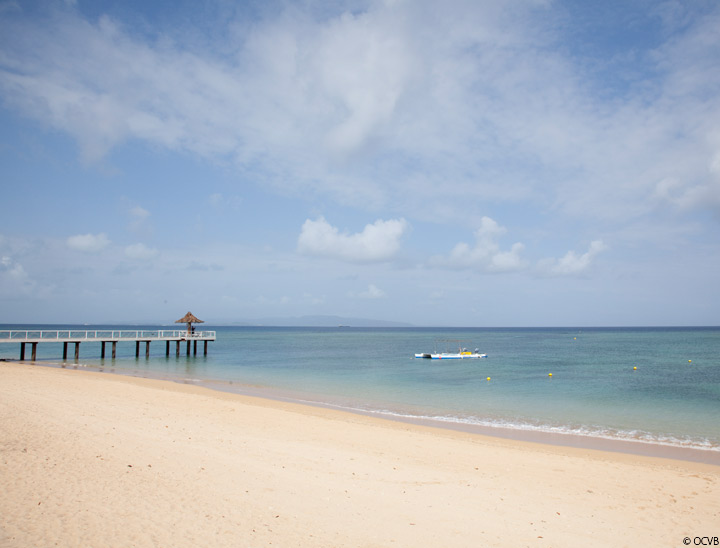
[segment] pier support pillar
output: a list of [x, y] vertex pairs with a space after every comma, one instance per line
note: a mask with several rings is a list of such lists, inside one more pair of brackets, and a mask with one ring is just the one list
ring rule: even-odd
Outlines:
[[139, 353], [140, 341], [136, 341], [136, 358], [138, 358], [139, 357]]
[[26, 343], [22, 342], [20, 344], [20, 359], [21, 361], [25, 359], [25, 344]]
[[188, 356], [190, 355], [191, 347], [191, 341], [188, 340], [187, 343], [187, 350], [186, 355]]
[[146, 348], [145, 357], [148, 358], [149, 358], [150, 352], [150, 342], [152, 341], [146, 341]]
[[180, 355], [180, 340], [176, 341], [176, 357], [179, 357]]
[[67, 360], [67, 350], [68, 344], [67, 342], [63, 342], [63, 360]]
[[169, 357], [170, 349], [170, 340], [166, 341], [166, 357]]
[[112, 344], [112, 358], [115, 359], [116, 357], [116, 347], [117, 341], [113, 341]]
[[207, 353], [208, 346], [208, 342], [206, 339], [204, 342], [204, 354], [206, 357]]
[[79, 350], [80, 344], [81, 343], [77, 342], [75, 344], [75, 360], [78, 360], [79, 358]]
[[105, 355], [105, 341], [102, 341], [101, 344], [101, 359], [104, 359]]
[[197, 355], [197, 340], [196, 340], [194, 341], [193, 342], [193, 355]]
[[31, 352], [32, 356], [32, 361], [34, 361], [36, 360], [37, 342], [34, 342], [30, 344], [32, 344], [32, 348]]

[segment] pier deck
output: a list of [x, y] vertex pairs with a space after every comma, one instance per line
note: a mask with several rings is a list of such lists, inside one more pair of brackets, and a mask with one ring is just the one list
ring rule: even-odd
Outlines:
[[20, 360], [25, 360], [25, 344], [32, 344], [32, 360], [36, 360], [36, 349], [38, 343], [63, 343], [63, 359], [67, 359], [67, 345], [71, 343], [75, 344], [75, 359], [79, 359], [79, 345], [83, 342], [101, 342], [101, 358], [105, 358], [105, 343], [112, 343], [112, 357], [116, 358], [116, 346], [118, 342], [136, 342], [136, 357], [139, 356], [140, 342], [146, 342], [146, 357], [149, 356], [150, 343], [154, 341], [166, 341], [166, 355], [170, 354], [170, 342], [176, 342], [176, 355], [180, 355], [180, 342], [187, 342], [187, 356], [191, 351], [191, 343], [194, 343], [194, 353], [197, 354], [197, 342], [201, 340], [204, 344], [204, 354], [207, 355], [207, 342], [216, 340], [216, 331], [211, 331], [161, 330], [90, 330], [86, 331], [80, 330], [0, 330], [0, 343], [20, 343]]

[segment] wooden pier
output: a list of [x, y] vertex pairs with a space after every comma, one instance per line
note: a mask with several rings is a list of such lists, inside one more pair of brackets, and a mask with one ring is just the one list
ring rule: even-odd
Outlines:
[[176, 356], [180, 356], [182, 343], [186, 343], [186, 355], [190, 356], [192, 347], [193, 355], [197, 355], [197, 344], [200, 340], [204, 345], [203, 353], [207, 356], [208, 342], [216, 340], [216, 331], [174, 330], [140, 331], [118, 330], [94, 330], [90, 331], [68, 330], [8, 330], [0, 332], [0, 343], [20, 343], [20, 361], [25, 359], [26, 344], [31, 344], [31, 360], [36, 361], [37, 345], [41, 343], [63, 343], [63, 360], [67, 360], [68, 344], [74, 344], [74, 358], [78, 361], [80, 344], [84, 342], [99, 342], [101, 346], [101, 359], [105, 358], [106, 343], [112, 343], [112, 359], [116, 358], [116, 347], [118, 342], [135, 342], [137, 358], [140, 354], [140, 344], [145, 342], [145, 356], [149, 358], [150, 350], [150, 343], [154, 341], [164, 341], [166, 345], [166, 356], [170, 356], [170, 342], [176, 342], [175, 352]]

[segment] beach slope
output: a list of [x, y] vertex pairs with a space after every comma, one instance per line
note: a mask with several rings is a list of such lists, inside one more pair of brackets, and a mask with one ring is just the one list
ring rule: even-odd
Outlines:
[[0, 363], [0, 547], [54, 546], [292, 546], [296, 547], [465, 546], [683, 546], [684, 537], [720, 536], [720, 467], [680, 461], [526, 443], [382, 420], [337, 411], [228, 394], [176, 383], [24, 364]]

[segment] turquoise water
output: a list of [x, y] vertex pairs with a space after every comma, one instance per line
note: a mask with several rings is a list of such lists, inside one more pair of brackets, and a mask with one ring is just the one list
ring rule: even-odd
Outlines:
[[[217, 332], [218, 340], [209, 344], [208, 356], [174, 356], [166, 357], [164, 343], [153, 343], [150, 358], [135, 358], [135, 344], [119, 342], [117, 359], [100, 360], [100, 343], [82, 343], [79, 361], [69, 360], [65, 367], [84, 367], [140, 376], [159, 377], [207, 385], [224, 390], [306, 401], [399, 418], [431, 419], [454, 425], [509, 428], [513, 430], [576, 435], [585, 437], [635, 441], [720, 452], [720, 328], [644, 328], [450, 329], [202, 327]], [[413, 358], [415, 353], [435, 350], [438, 339], [461, 339], [468, 348], [487, 353], [488, 359], [439, 361]], [[38, 346], [39, 361], [59, 364], [62, 344], [44, 343]], [[19, 345], [0, 344], [0, 357], [18, 359]], [[158, 329], [133, 326], [122, 329]]]

